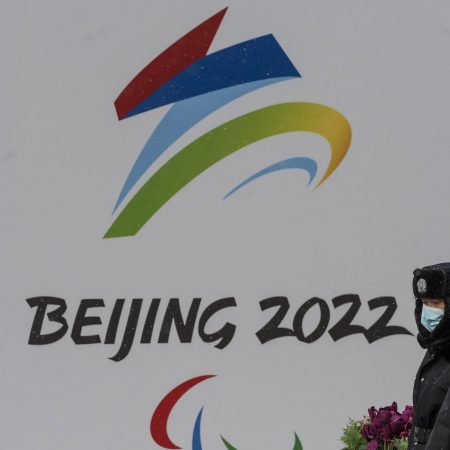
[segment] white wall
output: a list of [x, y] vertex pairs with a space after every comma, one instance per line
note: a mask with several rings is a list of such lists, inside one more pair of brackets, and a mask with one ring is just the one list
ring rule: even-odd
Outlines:
[[[157, 404], [170, 389], [192, 377], [208, 373], [218, 376], [194, 388], [175, 408], [169, 422], [169, 436], [183, 448], [189, 448], [195, 415], [204, 405], [202, 438], [204, 450], [222, 449], [221, 434], [239, 449], [292, 449], [294, 430], [299, 434], [305, 450], [334, 450], [342, 447], [338, 439], [348, 417], [360, 418], [371, 405], [382, 406], [396, 399], [401, 407], [411, 402], [412, 381], [423, 352], [413, 336], [391, 336], [370, 344], [359, 334], [334, 342], [327, 332], [311, 345], [286, 337], [262, 345], [254, 334], [272, 314], [260, 311], [258, 301], [274, 295], [287, 296], [292, 306], [285, 323], [290, 324], [297, 306], [314, 296], [322, 297], [331, 308], [331, 327], [344, 312], [331, 306], [333, 296], [358, 293], [363, 303], [356, 322], [369, 327], [381, 311], [369, 311], [367, 301], [378, 296], [395, 296], [398, 308], [391, 322], [415, 332], [411, 278], [414, 267], [450, 259], [449, 153], [448, 120], [450, 116], [448, 1], [267, 1], [84, 1], [4, 1], [0, 28], [2, 63], [0, 130], [0, 168], [2, 313], [0, 319], [2, 364], [0, 413], [2, 449], [159, 449], [149, 436], [148, 423]], [[229, 119], [275, 102], [302, 101], [322, 103], [341, 111], [352, 125], [353, 139], [347, 156], [335, 173], [317, 190], [307, 186], [306, 174], [296, 171], [281, 172], [260, 179], [226, 201], [221, 198], [241, 180], [272, 162], [274, 147], [280, 158], [301, 155], [315, 156], [323, 173], [330, 152], [325, 140], [310, 134], [290, 134], [262, 141], [214, 166], [171, 200], [133, 238], [101, 239], [112, 221], [111, 211], [125, 177], [147, 138], [169, 107], [165, 107], [119, 122], [112, 102], [130, 79], [153, 58], [194, 26], [228, 5], [229, 9], [210, 50], [214, 51], [272, 32], [303, 77], [256, 91], [214, 113], [180, 139], [155, 166], [154, 170], [191, 140]], [[169, 344], [135, 344], [127, 358], [117, 363], [109, 360], [119, 345], [74, 345], [68, 334], [57, 343], [41, 347], [27, 344], [35, 312], [24, 299], [44, 295], [60, 297], [68, 301], [67, 320], [72, 325], [81, 298], [104, 298], [106, 307], [98, 312], [104, 323], [85, 330], [86, 334], [97, 332], [103, 337], [116, 298], [126, 298], [126, 313], [133, 297], [143, 297], [145, 305], [156, 296], [166, 305], [170, 297], [179, 297], [186, 307], [194, 297], [202, 297], [205, 305], [221, 297], [234, 296], [239, 307], [219, 314], [211, 327], [227, 320], [238, 325], [231, 345], [220, 351], [195, 335], [192, 344], [180, 344], [173, 333]], [[312, 312], [305, 320], [305, 328], [313, 328], [318, 316]], [[137, 331], [142, 330], [145, 308]]]

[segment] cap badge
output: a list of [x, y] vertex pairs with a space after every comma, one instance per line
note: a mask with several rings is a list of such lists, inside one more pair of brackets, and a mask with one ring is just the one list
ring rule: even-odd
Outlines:
[[425, 279], [422, 278], [417, 281], [417, 286], [418, 292], [422, 294], [427, 292], [427, 283]]

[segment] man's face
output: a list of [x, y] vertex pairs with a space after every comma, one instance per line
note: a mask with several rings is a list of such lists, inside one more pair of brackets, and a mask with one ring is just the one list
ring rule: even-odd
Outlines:
[[443, 310], [445, 309], [445, 301], [442, 299], [424, 299], [423, 298], [422, 303], [429, 307], [435, 308]]

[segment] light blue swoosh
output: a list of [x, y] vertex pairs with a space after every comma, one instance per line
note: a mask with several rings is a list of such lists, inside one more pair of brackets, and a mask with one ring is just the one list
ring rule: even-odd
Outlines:
[[201, 435], [201, 421], [203, 409], [202, 407], [196, 419], [193, 433], [192, 444], [192, 450], [202, 450]]
[[228, 103], [246, 94], [263, 87], [292, 78], [292, 76], [260, 80], [239, 85], [204, 94], [175, 103], [163, 118], [146, 143], [133, 166], [123, 186], [118, 198], [113, 212], [117, 209], [125, 197], [145, 172], [163, 152], [181, 136], [204, 118]]
[[317, 173], [317, 163], [313, 159], [304, 157], [296, 157], [285, 160], [279, 162], [269, 166], [256, 173], [242, 182], [230, 191], [224, 198], [224, 200], [241, 188], [249, 183], [254, 180], [270, 173], [277, 171], [289, 169], [303, 169], [307, 171], [310, 175], [310, 179], [308, 184], [309, 186]]

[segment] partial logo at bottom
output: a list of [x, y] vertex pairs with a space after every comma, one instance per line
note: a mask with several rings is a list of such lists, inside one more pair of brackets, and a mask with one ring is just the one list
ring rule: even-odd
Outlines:
[[[164, 448], [169, 450], [182, 449], [178, 445], [174, 444], [168, 435], [167, 426], [169, 417], [178, 400], [188, 391], [200, 383], [208, 379], [215, 377], [215, 375], [203, 375], [188, 380], [182, 383], [173, 389], [164, 397], [156, 408], [152, 416], [150, 423], [150, 433], [155, 443]], [[202, 416], [205, 408], [202, 406], [195, 420], [192, 437], [192, 450], [203, 450], [201, 435], [201, 430]], [[303, 450], [300, 439], [296, 433], [294, 433], [294, 445], [293, 450]], [[227, 450], [239, 450], [222, 436], [220, 436], [223, 443]]]

